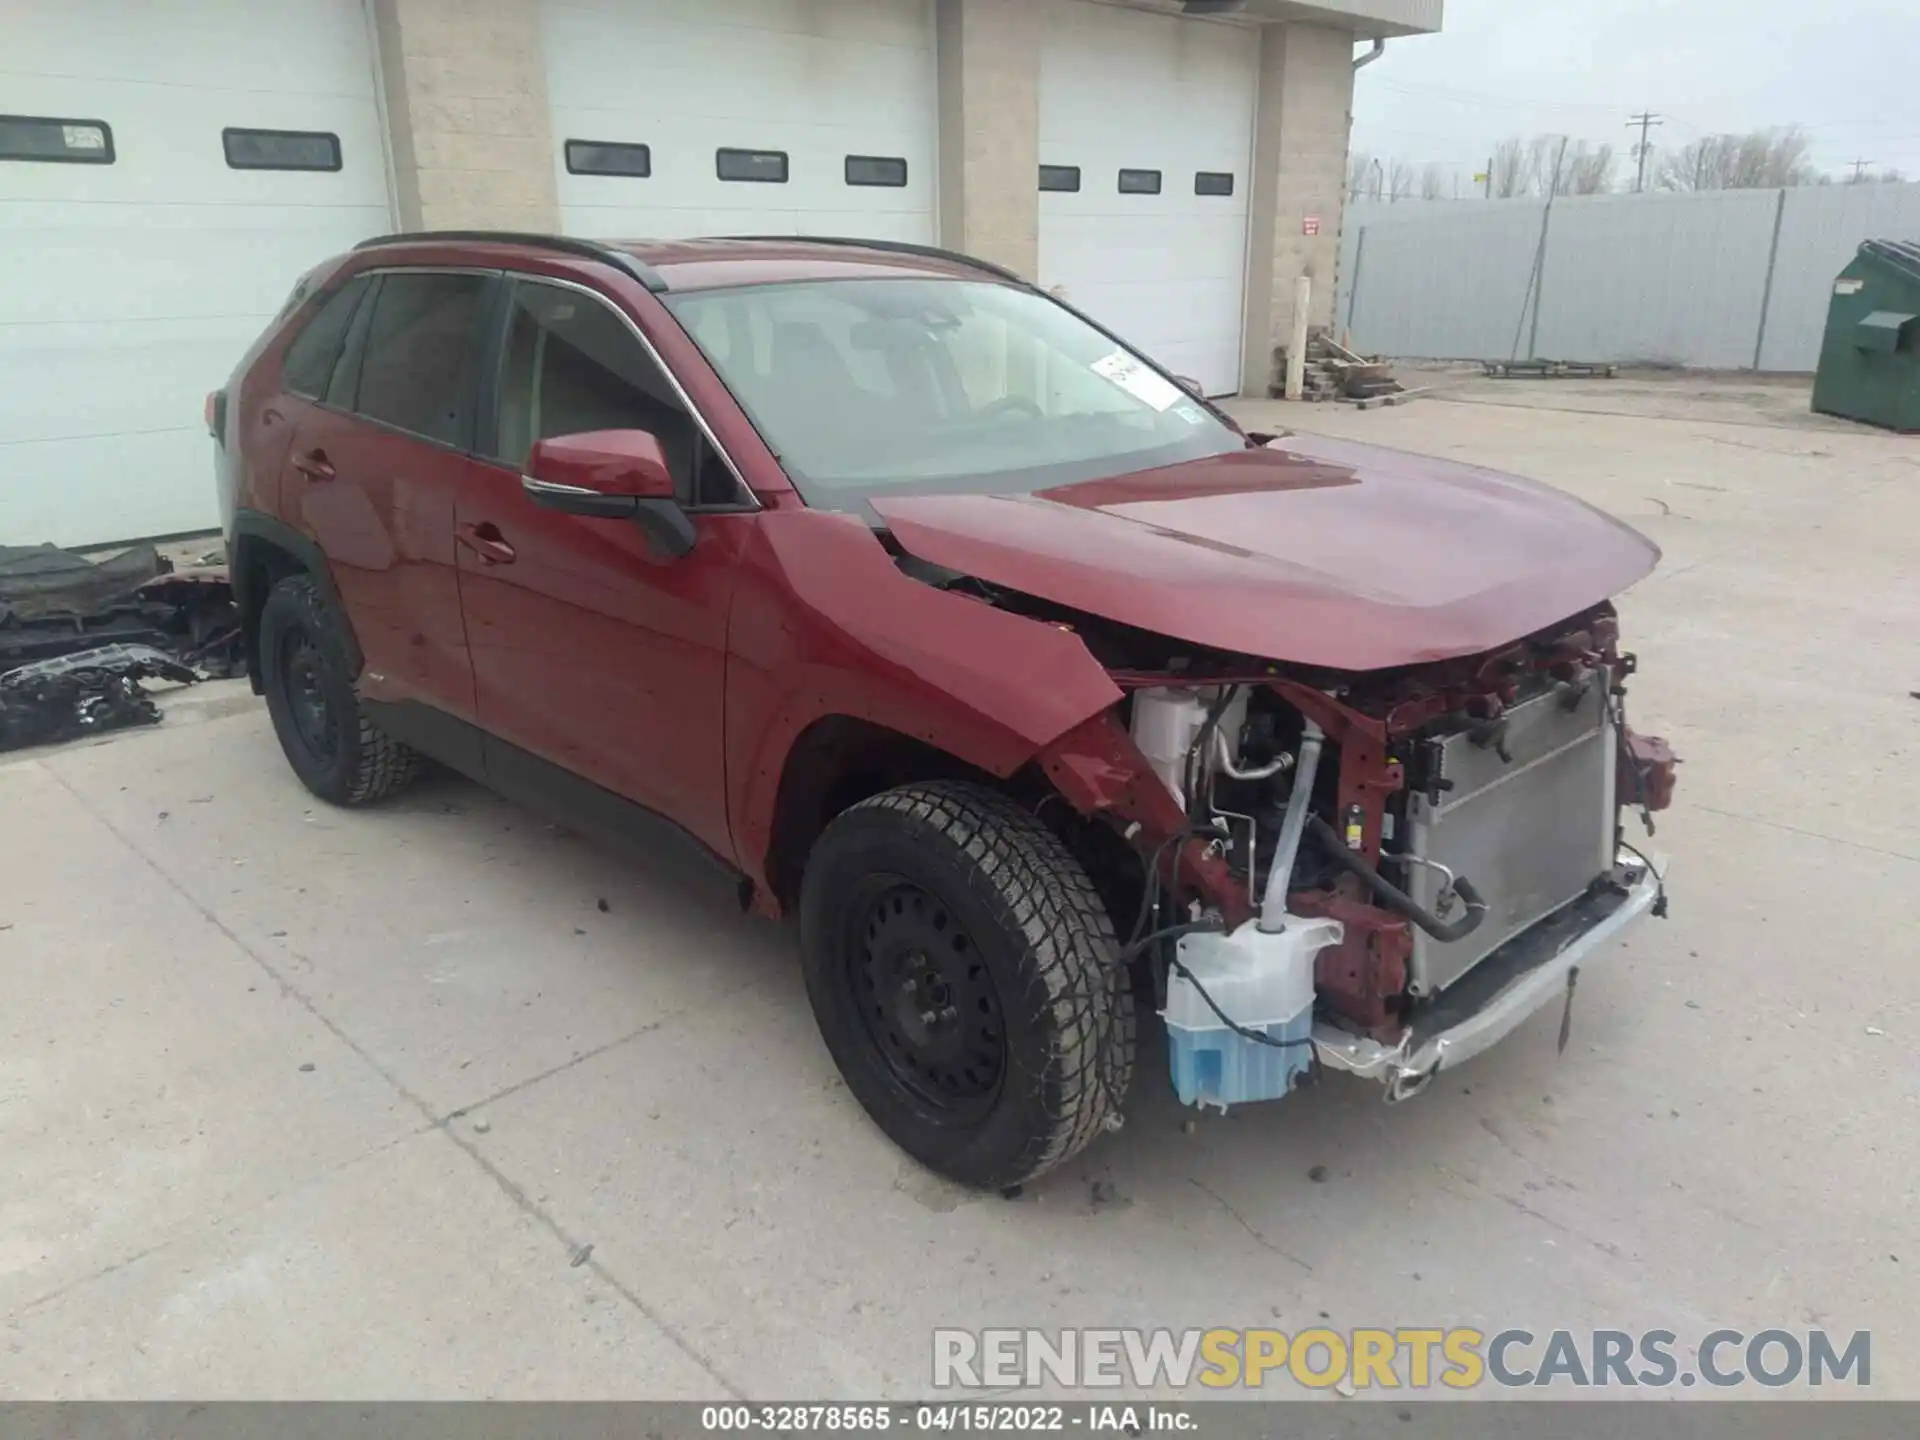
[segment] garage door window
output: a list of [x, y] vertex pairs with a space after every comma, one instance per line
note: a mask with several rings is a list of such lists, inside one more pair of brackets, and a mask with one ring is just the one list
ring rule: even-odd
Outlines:
[[568, 140], [565, 145], [565, 164], [570, 174], [614, 176], [632, 178], [648, 178], [652, 175], [650, 146], [645, 144]]
[[1231, 172], [1197, 172], [1195, 182], [1195, 194], [1200, 196], [1219, 197], [1229, 197], [1234, 194], [1235, 178]]
[[283, 369], [283, 386], [290, 393], [316, 399], [325, 395], [353, 317], [372, 283], [365, 277], [358, 277], [324, 301], [288, 350]]
[[115, 157], [111, 128], [103, 121], [26, 116], [0, 115], [0, 160], [54, 163], [113, 164]]
[[1042, 165], [1039, 170], [1039, 187], [1042, 192], [1076, 193], [1081, 189], [1081, 170], [1076, 166]]
[[343, 167], [340, 140], [333, 133], [253, 129], [229, 127], [221, 131], [226, 164], [232, 169], [337, 172]]
[[376, 298], [361, 365], [356, 410], [367, 417], [444, 444], [465, 444], [470, 418], [467, 411], [478, 318], [488, 279], [481, 275], [430, 273], [392, 273], [386, 277]]
[[1121, 194], [1159, 195], [1162, 189], [1162, 172], [1156, 170], [1134, 169], [1123, 169], [1119, 172], [1118, 188]]
[[845, 179], [849, 186], [901, 188], [908, 184], [908, 163], [904, 158], [859, 156], [849, 155], [845, 161]]
[[786, 184], [789, 177], [789, 158], [786, 152], [733, 149], [724, 148], [717, 151], [716, 164], [718, 178], [723, 181], [736, 182]]

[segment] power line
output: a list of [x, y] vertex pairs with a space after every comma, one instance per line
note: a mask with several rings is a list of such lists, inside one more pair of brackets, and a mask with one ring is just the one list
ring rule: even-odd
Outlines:
[[1651, 128], [1664, 124], [1663, 118], [1657, 113], [1648, 111], [1629, 117], [1628, 128], [1638, 125], [1641, 133], [1640, 142], [1633, 148], [1638, 162], [1635, 187], [1636, 194], [1644, 191], [1647, 165], [1652, 149], [1649, 136]]

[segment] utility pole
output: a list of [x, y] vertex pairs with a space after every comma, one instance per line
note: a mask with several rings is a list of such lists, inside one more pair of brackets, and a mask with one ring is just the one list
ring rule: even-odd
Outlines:
[[1860, 183], [1864, 180], [1866, 167], [1874, 163], [1872, 160], [1858, 159], [1851, 163], [1854, 170], [1851, 183]]
[[1663, 118], [1655, 112], [1643, 112], [1630, 117], [1627, 128], [1639, 127], [1641, 134], [1640, 142], [1633, 148], [1638, 160], [1635, 189], [1636, 193], [1644, 192], [1647, 163], [1651, 153], [1649, 130], [1664, 123]]
[[1496, 157], [1490, 156], [1487, 166], [1485, 178], [1485, 198], [1492, 199], [1493, 178]]

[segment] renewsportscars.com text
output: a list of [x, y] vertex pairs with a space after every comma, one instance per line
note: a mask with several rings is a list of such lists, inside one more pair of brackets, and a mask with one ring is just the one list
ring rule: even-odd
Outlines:
[[1608, 1388], [1849, 1386], [1864, 1389], [1871, 1385], [1871, 1334], [1860, 1330], [1844, 1336], [1820, 1330], [1713, 1330], [1686, 1344], [1671, 1330], [1552, 1330], [1395, 1327], [1350, 1330], [1192, 1329], [939, 1330], [934, 1332], [932, 1382], [937, 1390], [1033, 1387], [1246, 1390], [1286, 1386], [1354, 1391], [1469, 1390], [1489, 1385], [1505, 1388]]

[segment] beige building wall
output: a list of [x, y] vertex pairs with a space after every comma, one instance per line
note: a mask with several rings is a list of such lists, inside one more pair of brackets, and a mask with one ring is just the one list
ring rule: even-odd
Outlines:
[[936, 0], [940, 185], [938, 229], [943, 246], [1003, 265], [1030, 279], [1038, 276], [1038, 184], [1041, 11], [1039, 0]]
[[394, 167], [395, 197], [402, 229], [486, 229], [552, 233], [559, 227], [553, 150], [538, 0], [371, 0]]
[[1348, 30], [1301, 24], [1274, 24], [1262, 30], [1260, 94], [1254, 146], [1242, 390], [1247, 395], [1267, 395], [1275, 375], [1274, 350], [1287, 344], [1294, 320], [1296, 280], [1304, 274], [1312, 283], [1309, 325], [1331, 325], [1334, 316], [1339, 237], [1344, 211], [1354, 78], [1354, 34]]

